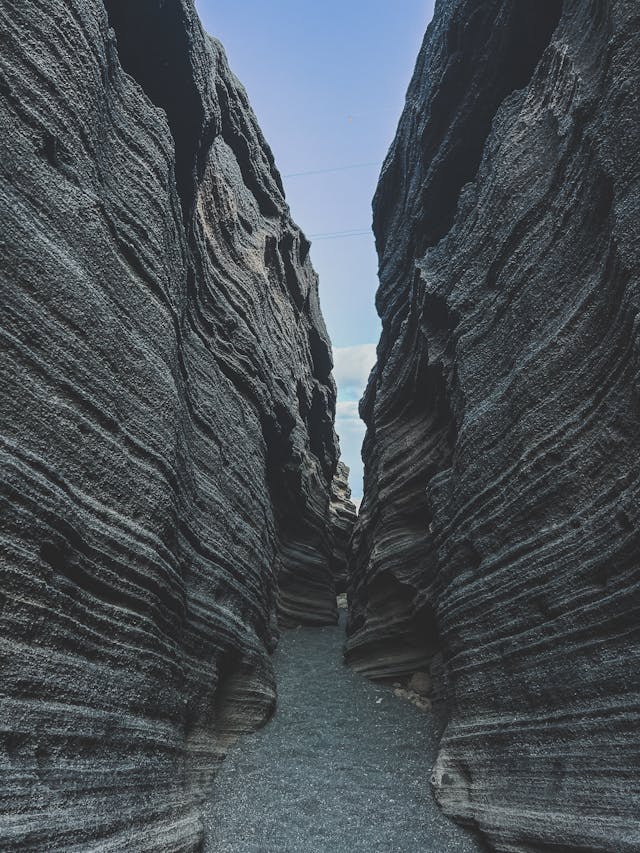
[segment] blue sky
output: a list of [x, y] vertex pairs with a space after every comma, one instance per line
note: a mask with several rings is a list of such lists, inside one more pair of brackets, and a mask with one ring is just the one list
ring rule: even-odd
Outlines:
[[[382, 162], [393, 138], [414, 64], [434, 6], [432, 0], [331, 0], [303, 3], [299, 0], [195, 0], [206, 29], [223, 42], [233, 70], [247, 89], [251, 103], [276, 158], [294, 219], [312, 241], [311, 257], [320, 277], [321, 304], [334, 347], [335, 373], [339, 388], [337, 427], [341, 440], [343, 460], [352, 468], [351, 483], [355, 499], [362, 495], [362, 467], [359, 453], [365, 429], [357, 417], [357, 403], [373, 363], [380, 328], [374, 304], [377, 281], [377, 260], [371, 228], [371, 203]], [[345, 232], [353, 232], [352, 236], [330, 236]]]

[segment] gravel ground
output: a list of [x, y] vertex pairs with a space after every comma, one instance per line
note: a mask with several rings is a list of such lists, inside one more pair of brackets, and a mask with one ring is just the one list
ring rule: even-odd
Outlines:
[[342, 661], [343, 626], [337, 628], [299, 629], [284, 633], [274, 659], [278, 681], [279, 701], [275, 717], [262, 731], [240, 740], [221, 767], [205, 818], [208, 839], [204, 849], [208, 853], [412, 853], [476, 853], [481, 849], [470, 835], [443, 817], [430, 793], [429, 778], [437, 747], [431, 716], [352, 672]]

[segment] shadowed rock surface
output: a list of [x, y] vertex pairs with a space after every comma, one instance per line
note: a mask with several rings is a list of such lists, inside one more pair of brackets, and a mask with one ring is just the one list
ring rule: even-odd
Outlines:
[[438, 742], [432, 718], [392, 694], [390, 690], [371, 684], [342, 663], [344, 626], [285, 631], [273, 659], [278, 685], [278, 709], [267, 727], [237, 743], [220, 769], [205, 814], [207, 832], [206, 853], [407, 853], [479, 853], [480, 848], [472, 837], [443, 816], [432, 796], [428, 780]]
[[377, 303], [383, 326], [376, 367], [360, 407], [368, 427], [365, 443], [365, 494], [356, 528], [347, 657], [359, 670], [376, 678], [401, 678], [431, 667], [435, 696], [448, 718], [433, 779], [437, 797], [446, 812], [479, 829], [493, 848], [510, 853], [554, 850], [635, 853], [640, 849], [640, 470], [639, 216], [640, 212], [640, 17], [632, 0], [440, 0], [424, 43], [395, 141], [384, 165], [374, 206], [381, 275]]
[[357, 516], [355, 506], [351, 500], [351, 490], [349, 486], [349, 467], [339, 461], [332, 485], [330, 507], [330, 524], [332, 535], [332, 552], [331, 565], [337, 594], [345, 593], [347, 588], [349, 575], [348, 568], [350, 541]]
[[0, 222], [2, 299], [0, 401], [1, 558], [0, 849], [11, 850], [183, 851], [201, 849], [201, 795], [229, 741], [268, 718], [276, 699], [270, 654], [277, 638], [277, 617], [330, 622], [336, 618], [328, 501], [337, 458], [331, 354], [305, 238], [291, 220], [273, 158], [219, 44], [203, 34], [191, 1], [8, 0], [0, 5]]

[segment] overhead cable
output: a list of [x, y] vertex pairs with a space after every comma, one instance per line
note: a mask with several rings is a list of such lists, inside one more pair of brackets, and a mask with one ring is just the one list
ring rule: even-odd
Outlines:
[[312, 234], [308, 236], [310, 240], [329, 240], [365, 236], [374, 236], [370, 227], [366, 229], [354, 229], [345, 231], [326, 233]]
[[298, 172], [282, 175], [286, 179], [325, 174], [336, 172], [340, 172], [371, 167], [380, 167], [380, 163], [376, 161], [377, 162], [370, 162], [354, 164], [344, 166], [322, 169]]

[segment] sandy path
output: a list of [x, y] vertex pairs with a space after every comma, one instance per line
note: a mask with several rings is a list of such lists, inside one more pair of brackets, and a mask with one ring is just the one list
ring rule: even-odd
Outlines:
[[215, 785], [211, 805], [205, 817], [208, 853], [398, 853], [475, 853], [481, 849], [472, 838], [442, 815], [431, 796], [428, 780], [437, 745], [431, 717], [400, 698], [355, 674], [342, 663], [343, 627], [318, 629], [300, 629], [284, 633], [274, 659], [278, 679], [279, 701], [277, 713], [265, 729], [240, 741], [225, 761]]

